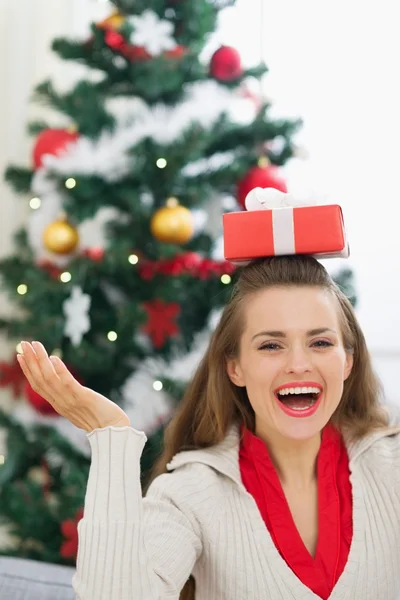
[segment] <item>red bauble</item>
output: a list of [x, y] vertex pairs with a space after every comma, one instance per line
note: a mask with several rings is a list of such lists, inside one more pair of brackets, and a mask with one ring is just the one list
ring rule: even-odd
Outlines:
[[33, 152], [34, 167], [38, 169], [43, 166], [43, 156], [48, 154], [53, 155], [57, 155], [62, 153], [66, 149], [67, 145], [78, 140], [80, 136], [77, 132], [73, 133], [63, 129], [48, 129], [41, 132], [38, 137]]
[[44, 399], [41, 395], [34, 391], [29, 382], [26, 380], [25, 387], [25, 395], [29, 403], [34, 407], [36, 411], [43, 415], [48, 416], [54, 416], [58, 415], [58, 414], [51, 405], [51, 404]]
[[287, 194], [287, 186], [278, 168], [273, 165], [269, 165], [265, 167], [256, 166], [250, 169], [238, 183], [237, 193], [238, 200], [242, 207], [245, 208], [245, 200], [248, 193], [253, 189], [257, 187], [266, 188], [271, 187]]
[[96, 262], [100, 263], [104, 260], [105, 251], [103, 248], [99, 247], [92, 247], [90, 248], [86, 248], [83, 253], [84, 255], [94, 262]]
[[118, 50], [122, 51], [125, 48], [126, 44], [125, 38], [121, 34], [116, 31], [112, 30], [107, 30], [105, 34], [105, 38], [104, 38], [106, 43], [110, 48], [114, 50]]
[[221, 46], [212, 56], [210, 64], [210, 74], [216, 79], [220, 81], [227, 82], [233, 81], [239, 78], [243, 75], [243, 71], [240, 54], [235, 48], [228, 46]]

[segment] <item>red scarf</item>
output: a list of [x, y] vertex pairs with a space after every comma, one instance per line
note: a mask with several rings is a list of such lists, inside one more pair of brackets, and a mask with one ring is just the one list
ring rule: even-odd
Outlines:
[[302, 583], [324, 600], [328, 599], [346, 564], [353, 534], [352, 521], [352, 492], [347, 452], [342, 437], [332, 425], [327, 425], [323, 431], [321, 445], [317, 462], [318, 484], [318, 544], [315, 560], [309, 553], [304, 545], [295, 525], [277, 473], [264, 442], [245, 428], [239, 455], [239, 462], [243, 484], [249, 493], [254, 497], [262, 517], [275, 545], [282, 557]]

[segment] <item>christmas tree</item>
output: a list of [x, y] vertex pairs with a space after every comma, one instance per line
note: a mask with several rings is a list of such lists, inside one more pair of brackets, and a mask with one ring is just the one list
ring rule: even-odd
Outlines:
[[[144, 479], [160, 450], [165, 423], [170, 418], [235, 281], [235, 267], [224, 260], [221, 245], [222, 212], [242, 209], [247, 192], [257, 186], [287, 190], [280, 169], [295, 153], [293, 136], [301, 124], [297, 121], [270, 118], [270, 104], [252, 92], [248, 81], [259, 80], [267, 71], [265, 64], [246, 70], [236, 49], [223, 45], [206, 61], [200, 57], [211, 33], [216, 29], [219, 10], [235, 2], [211, 0], [114, 0], [115, 12], [103, 22], [92, 24], [90, 37], [83, 42], [57, 38], [52, 45], [59, 58], [85, 64], [100, 76], [79, 81], [68, 93], [59, 93], [49, 80], [38, 86], [34, 99], [57, 110], [60, 121], [30, 123], [29, 130], [34, 137], [31, 166], [7, 168], [6, 179], [30, 204], [32, 210], [26, 227], [16, 233], [14, 254], [0, 263], [2, 286], [18, 308], [17, 317], [0, 320], [0, 328], [15, 346], [22, 340], [41, 340], [49, 353], [60, 355], [78, 380], [122, 405], [134, 427], [145, 431], [148, 437], [142, 465]], [[14, 358], [0, 364], [0, 385], [9, 386], [15, 400], [13, 411], [0, 411], [0, 426], [5, 434], [7, 451], [0, 469], [0, 520], [10, 536], [0, 553], [65, 564], [74, 564], [77, 547], [77, 523], [81, 516], [90, 461], [87, 436], [57, 415], [46, 401], [27, 384]], [[245, 101], [254, 113], [245, 123], [236, 117]], [[351, 274], [344, 272], [342, 284], [351, 287]], [[99, 231], [101, 241], [94, 245], [90, 232]]]

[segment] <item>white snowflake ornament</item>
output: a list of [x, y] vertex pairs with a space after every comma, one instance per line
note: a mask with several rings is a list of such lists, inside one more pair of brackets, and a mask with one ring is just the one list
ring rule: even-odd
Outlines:
[[69, 337], [74, 346], [78, 346], [81, 342], [83, 335], [90, 330], [90, 324], [89, 311], [91, 303], [91, 298], [88, 294], [84, 294], [82, 290], [79, 286], [73, 286], [71, 295], [63, 304], [63, 310], [66, 320], [64, 332], [65, 336]]
[[176, 48], [177, 44], [173, 36], [174, 25], [169, 21], [160, 19], [154, 11], [150, 10], [146, 10], [139, 16], [133, 16], [128, 19], [134, 28], [130, 38], [132, 44], [137, 46], [144, 47], [147, 52], [154, 57], [160, 55], [165, 51], [171, 50]]

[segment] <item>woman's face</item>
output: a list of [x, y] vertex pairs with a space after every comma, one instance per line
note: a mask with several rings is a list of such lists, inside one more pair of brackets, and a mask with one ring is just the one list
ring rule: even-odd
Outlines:
[[228, 361], [228, 375], [235, 385], [245, 387], [256, 416], [256, 431], [268, 432], [296, 440], [309, 439], [321, 431], [337, 408], [343, 392], [343, 384], [349, 375], [353, 363], [352, 356], [346, 352], [343, 345], [336, 299], [328, 292], [320, 288], [298, 287], [286, 288], [276, 287], [260, 291], [248, 299], [245, 306], [245, 327], [240, 342], [239, 358]]

